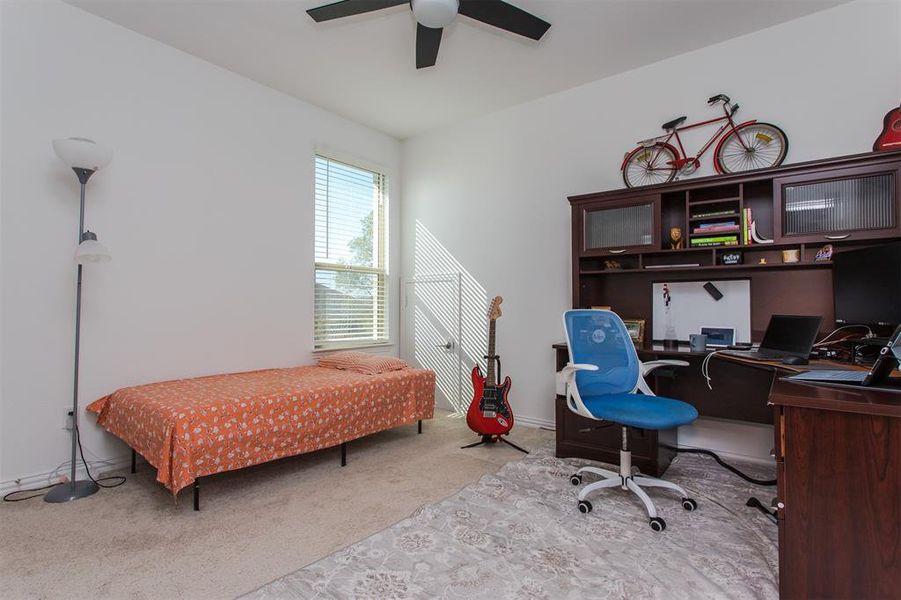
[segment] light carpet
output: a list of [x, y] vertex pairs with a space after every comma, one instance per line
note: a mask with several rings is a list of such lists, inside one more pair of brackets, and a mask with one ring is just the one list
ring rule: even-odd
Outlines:
[[[584, 461], [555, 459], [550, 443], [521, 460], [515, 461], [441, 502], [420, 508], [412, 517], [305, 568], [277, 580], [242, 598], [246, 600], [385, 598], [521, 598], [571, 599], [594, 598], [777, 598], [777, 528], [760, 513], [744, 505], [749, 496], [771, 496], [774, 489], [750, 485], [720, 468], [707, 457], [680, 455], [669, 468], [666, 478], [682, 485], [699, 503], [698, 511], [684, 512], [676, 494], [656, 489], [648, 489], [668, 527], [664, 533], [651, 531], [641, 503], [629, 492], [614, 488], [591, 498], [596, 509], [586, 516], [577, 511], [576, 490], [568, 478]], [[772, 469], [750, 465], [741, 466], [759, 477], [773, 477]]]
[[[38, 499], [0, 506], [0, 598], [67, 598], [192, 599], [233, 598], [328, 555], [404, 519], [423, 504], [437, 502], [521, 455], [505, 445], [460, 450], [459, 446], [475, 439], [463, 420], [437, 410], [435, 419], [425, 422], [423, 436], [411, 424], [354, 441], [348, 445], [348, 467], [339, 468], [339, 449], [330, 449], [204, 479], [201, 512], [192, 511], [190, 488], [183, 491], [176, 506], [168, 492], [156, 482], [150, 466], [139, 462], [139, 472], [123, 485], [68, 504], [47, 504]], [[553, 437], [553, 432], [516, 426], [510, 438], [530, 449]]]

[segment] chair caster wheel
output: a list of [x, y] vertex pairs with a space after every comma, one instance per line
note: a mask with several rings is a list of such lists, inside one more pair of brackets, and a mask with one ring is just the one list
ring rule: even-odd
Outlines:
[[581, 484], [582, 482], [582, 475], [580, 474], [575, 474], [571, 476], [570, 481], [571, 482], [573, 486], [577, 486]]
[[666, 523], [662, 518], [658, 517], [653, 517], [655, 518], [650, 519], [649, 523], [651, 528], [656, 532], [662, 532], [666, 527]]
[[691, 512], [697, 509], [697, 503], [693, 499], [687, 498], [682, 498], [682, 506], [684, 510]]
[[586, 514], [590, 513], [592, 510], [592, 505], [588, 500], [583, 500], [578, 502], [578, 508], [581, 513]]

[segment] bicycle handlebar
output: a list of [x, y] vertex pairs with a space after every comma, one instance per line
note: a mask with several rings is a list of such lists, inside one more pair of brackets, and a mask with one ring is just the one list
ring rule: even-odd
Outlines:
[[730, 98], [724, 94], [718, 94], [708, 99], [708, 104], [713, 104], [718, 101], [722, 101], [726, 103], [730, 102]]

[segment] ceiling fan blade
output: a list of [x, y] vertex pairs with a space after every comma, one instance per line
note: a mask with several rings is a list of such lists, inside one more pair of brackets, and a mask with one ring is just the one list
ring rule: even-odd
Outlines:
[[416, 69], [434, 66], [436, 62], [441, 40], [443, 29], [426, 27], [421, 24], [417, 24], [416, 49]]
[[340, 1], [307, 10], [308, 14], [317, 22], [321, 22], [344, 17], [371, 12], [404, 4], [408, 4], [410, 0], [340, 0]]
[[458, 13], [465, 16], [534, 40], [539, 40], [550, 27], [549, 23], [508, 3], [501, 0], [460, 0]]

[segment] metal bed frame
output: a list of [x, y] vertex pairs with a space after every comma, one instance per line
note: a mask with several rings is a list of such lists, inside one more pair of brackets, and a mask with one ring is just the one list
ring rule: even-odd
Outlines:
[[[192, 487], [193, 491], [193, 511], [200, 511], [200, 484], [201, 476], [194, 480]], [[340, 466], [344, 468], [347, 464], [347, 446], [348, 442], [344, 442], [340, 444]], [[132, 474], [136, 473], [137, 463], [137, 452], [132, 447], [131, 452], [131, 464], [130, 471]], [[422, 435], [422, 419], [417, 421], [417, 433]]]

